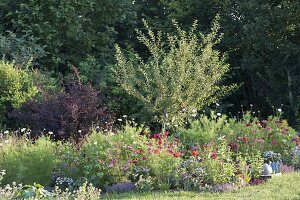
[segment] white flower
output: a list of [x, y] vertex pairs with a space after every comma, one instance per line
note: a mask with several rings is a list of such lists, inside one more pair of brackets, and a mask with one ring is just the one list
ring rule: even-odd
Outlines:
[[123, 120], [121, 119], [116, 119], [121, 122]]
[[123, 115], [123, 118], [126, 118], [127, 116], [128, 115]]
[[197, 115], [196, 113], [192, 114], [191, 116], [195, 118]]
[[250, 107], [253, 107], [253, 104], [250, 104]]
[[96, 129], [99, 129], [101, 127], [97, 126], [96, 125]]
[[54, 133], [51, 131], [49, 131], [48, 134], [51, 135]]
[[195, 113], [197, 112], [197, 109], [193, 109], [192, 112]]
[[9, 132], [7, 129], [5, 132], [4, 130], [4, 134], [8, 134]]
[[21, 131], [22, 132], [26, 131], [26, 128], [22, 128]]
[[220, 106], [220, 104], [216, 103], [216, 106]]
[[97, 145], [97, 141], [96, 142], [95, 140], [94, 145]]
[[221, 113], [217, 113], [217, 116], [221, 116], [222, 114]]
[[278, 112], [281, 113], [282, 111], [282, 109], [280, 108], [278, 108]]
[[78, 129], [78, 133], [81, 133], [83, 131], [79, 130]]

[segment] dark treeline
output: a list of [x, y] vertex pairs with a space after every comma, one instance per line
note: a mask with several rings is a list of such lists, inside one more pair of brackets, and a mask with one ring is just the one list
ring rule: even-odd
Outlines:
[[137, 51], [146, 58], [148, 54], [144, 46], [136, 41], [135, 29], [143, 29], [142, 19], [146, 19], [153, 29], [168, 32], [176, 31], [171, 20], [175, 20], [184, 27], [190, 27], [194, 20], [198, 20], [198, 30], [205, 33], [210, 31], [211, 24], [216, 15], [220, 15], [221, 32], [225, 34], [222, 41], [218, 46], [219, 51], [227, 53], [230, 66], [230, 72], [225, 80], [226, 84], [237, 83], [240, 87], [220, 102], [222, 111], [237, 115], [243, 104], [245, 109], [250, 109], [250, 104], [254, 104], [253, 111], [266, 115], [273, 114], [278, 108], [282, 109], [290, 124], [296, 127], [300, 120], [300, 1], [290, 0], [134, 0], [42, 0], [0, 0], [0, 50], [5, 59], [12, 60], [21, 65], [31, 61], [32, 66], [51, 78], [60, 79], [71, 75], [73, 66], [77, 68], [82, 82], [90, 83], [99, 90], [114, 99], [113, 105], [121, 116], [125, 114], [145, 122], [146, 111], [143, 111], [141, 104], [125, 94], [116, 84], [110, 68], [115, 64], [115, 50], [114, 46], [116, 43], [125, 48]]

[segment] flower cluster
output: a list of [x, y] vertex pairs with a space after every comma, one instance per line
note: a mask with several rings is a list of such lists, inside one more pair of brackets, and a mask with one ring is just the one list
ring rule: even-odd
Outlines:
[[56, 184], [56, 185], [60, 186], [64, 185], [65, 186], [73, 186], [71, 185], [75, 182], [74, 181], [72, 178], [66, 177], [57, 177], [55, 182]]

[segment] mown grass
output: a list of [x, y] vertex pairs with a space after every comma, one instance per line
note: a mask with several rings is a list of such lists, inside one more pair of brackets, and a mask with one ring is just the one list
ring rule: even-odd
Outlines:
[[238, 199], [253, 200], [282, 200], [300, 200], [300, 173], [294, 173], [290, 174], [286, 174], [280, 177], [275, 177], [268, 181], [267, 183], [256, 186], [252, 186], [246, 187], [234, 192], [218, 193], [202, 192], [204, 193], [183, 191], [169, 192], [144, 192], [132, 193], [112, 194], [108, 194], [102, 197], [102, 199], [138, 199], [144, 200], [161, 199], [165, 200], [170, 199], [174, 200], [179, 199], [198, 199], [202, 200], [209, 199], [228, 199], [233, 200]]

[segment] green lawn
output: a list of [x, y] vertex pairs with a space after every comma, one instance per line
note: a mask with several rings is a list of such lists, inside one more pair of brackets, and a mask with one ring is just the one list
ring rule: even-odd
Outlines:
[[164, 200], [166, 199], [170, 199], [174, 200], [179, 199], [228, 199], [232, 200], [237, 199], [242, 199], [249, 200], [247, 199], [264, 200], [275, 200], [279, 199], [290, 200], [300, 200], [300, 173], [296, 173], [292, 174], [287, 174], [280, 177], [275, 177], [266, 183], [258, 186], [251, 186], [243, 188], [235, 192], [221, 193], [211, 193], [207, 192], [203, 193], [179, 191], [180, 192], [154, 192], [134, 193], [112, 194], [104, 196], [102, 199], [147, 199], [145, 200], [160, 199]]

